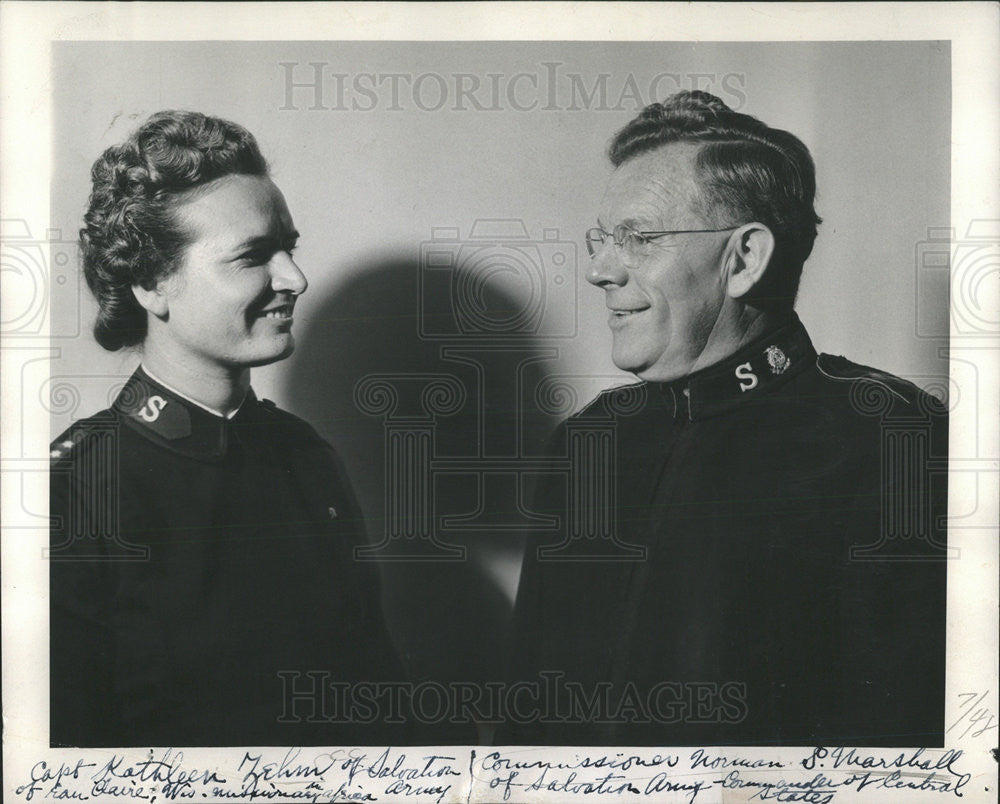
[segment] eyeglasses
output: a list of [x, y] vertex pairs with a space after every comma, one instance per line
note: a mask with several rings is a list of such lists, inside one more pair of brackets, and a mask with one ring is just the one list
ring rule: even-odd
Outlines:
[[631, 267], [648, 254], [648, 246], [654, 240], [664, 236], [680, 234], [736, 231], [739, 226], [715, 229], [699, 229], [656, 231], [638, 231], [620, 223], [610, 233], [597, 226], [586, 231], [585, 238], [590, 257], [594, 258], [609, 238], [620, 251], [623, 262]]

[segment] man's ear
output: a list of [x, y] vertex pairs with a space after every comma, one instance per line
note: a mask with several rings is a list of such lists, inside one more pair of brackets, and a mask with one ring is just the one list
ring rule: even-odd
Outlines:
[[166, 291], [166, 283], [163, 279], [155, 281], [151, 288], [147, 288], [135, 283], [132, 287], [133, 294], [140, 305], [150, 314], [162, 319], [166, 317], [169, 311], [169, 306]]
[[764, 224], [753, 222], [739, 227], [732, 235], [730, 241], [730, 252], [726, 285], [727, 294], [732, 298], [737, 299], [744, 297], [761, 281], [775, 249], [775, 238], [770, 229]]

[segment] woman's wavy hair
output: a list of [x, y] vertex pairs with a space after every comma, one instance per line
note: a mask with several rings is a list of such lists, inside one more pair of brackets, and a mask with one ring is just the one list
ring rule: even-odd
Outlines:
[[107, 148], [91, 169], [92, 188], [80, 238], [84, 276], [100, 307], [93, 331], [98, 344], [110, 351], [142, 343], [147, 333], [147, 314], [132, 292], [134, 284], [149, 289], [178, 267], [189, 237], [175, 214], [177, 206], [197, 188], [221, 177], [233, 174], [268, 176], [268, 166], [252, 134], [236, 123], [190, 111], [164, 111], [154, 114], [123, 143]]
[[616, 134], [609, 147], [609, 159], [617, 167], [630, 158], [673, 142], [692, 142], [700, 144], [695, 163], [702, 194], [696, 211], [718, 226], [757, 222], [769, 226], [777, 244], [764, 276], [751, 294], [754, 303], [773, 310], [788, 310], [794, 304], [804, 263], [812, 250], [820, 219], [814, 210], [815, 166], [806, 146], [791, 133], [770, 127], [753, 117], [733, 111], [717, 97], [702, 91], [682, 91], [644, 108], [639, 115]]

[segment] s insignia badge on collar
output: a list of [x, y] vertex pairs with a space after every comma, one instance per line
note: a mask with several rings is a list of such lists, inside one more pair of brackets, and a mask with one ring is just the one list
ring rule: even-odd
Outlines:
[[138, 410], [138, 415], [147, 422], [151, 423], [156, 421], [159, 417], [162, 410], [167, 406], [168, 402], [162, 397], [158, 395], [151, 395], [144, 406]]
[[758, 379], [752, 370], [752, 365], [749, 361], [737, 367], [735, 371], [735, 376], [740, 382], [740, 388], [741, 392], [751, 390], [758, 385]]
[[772, 373], [776, 375], [780, 375], [790, 367], [791, 362], [787, 355], [778, 347], [773, 345], [766, 348], [766, 357]]

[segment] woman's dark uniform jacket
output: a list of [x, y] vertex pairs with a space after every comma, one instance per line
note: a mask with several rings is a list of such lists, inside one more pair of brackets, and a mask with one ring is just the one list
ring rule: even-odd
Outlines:
[[373, 712], [355, 713], [353, 722], [337, 709], [337, 691], [303, 701], [300, 695], [329, 684], [403, 679], [403, 673], [383, 621], [375, 566], [354, 560], [353, 549], [365, 541], [360, 512], [332, 449], [304, 422], [249, 393], [234, 418], [222, 419], [172, 393], [138, 369], [109, 409], [75, 424], [53, 444], [51, 475], [51, 744], [88, 746], [195, 745], [396, 744], [408, 741], [399, 724], [359, 723]]
[[[778, 744], [943, 745], [946, 574], [945, 545], [947, 415], [937, 400], [897, 377], [815, 351], [798, 318], [714, 366], [670, 384], [644, 383], [606, 392], [560, 428], [554, 450], [564, 457], [571, 441], [586, 443], [586, 431], [612, 433], [614, 478], [584, 463], [569, 482], [577, 489], [613, 488], [612, 510], [618, 539], [646, 550], [644, 561], [572, 561], [572, 556], [608, 549], [607, 539], [584, 539], [540, 559], [537, 548], [557, 546], [567, 531], [567, 477], [553, 473], [542, 487], [538, 509], [563, 518], [562, 534], [539, 535], [528, 544], [515, 615], [513, 680], [538, 681], [543, 707], [522, 695], [518, 713], [497, 736], [500, 744], [657, 745]], [[600, 495], [583, 498], [582, 521], [599, 521]], [[601, 684], [612, 684], [609, 706], [599, 705]]]

